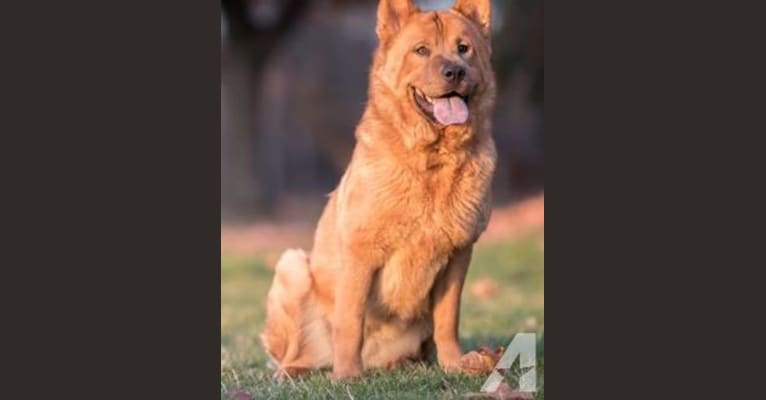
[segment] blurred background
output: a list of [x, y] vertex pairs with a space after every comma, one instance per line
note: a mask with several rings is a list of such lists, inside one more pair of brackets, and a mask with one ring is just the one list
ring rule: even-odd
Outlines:
[[[369, 66], [376, 41], [374, 31], [377, 0], [224, 0], [222, 4], [221, 27], [221, 214], [223, 224], [234, 225], [263, 220], [297, 223], [313, 217], [323, 205], [324, 195], [334, 188], [348, 163], [354, 144], [354, 129], [365, 107]], [[494, 200], [499, 205], [513, 203], [543, 190], [543, 0], [506, 0], [493, 3], [493, 60], [498, 81], [498, 100], [493, 124], [499, 158], [494, 183]], [[449, 8], [453, 0], [424, 0], [415, 2], [423, 9]]]
[[[295, 398], [294, 389], [274, 385], [265, 366], [266, 357], [257, 339], [265, 317], [264, 301], [279, 254], [287, 247], [311, 248], [314, 229], [329, 192], [336, 186], [349, 160], [354, 144], [354, 129], [363, 112], [367, 96], [368, 70], [376, 43], [374, 31], [377, 0], [229, 0], [221, 3], [221, 372], [222, 391], [239, 387], [256, 394], [267, 390], [277, 398]], [[506, 345], [516, 331], [538, 333], [538, 382], [542, 385], [544, 346], [544, 289], [543, 0], [505, 0], [493, 2], [493, 62], [499, 84], [493, 132], [498, 149], [498, 163], [493, 183], [495, 207], [487, 230], [476, 245], [461, 307], [461, 341], [467, 350], [482, 345]], [[438, 393], [441, 399], [481, 386], [482, 379], [451, 382]], [[421, 9], [449, 8], [453, 0], [416, 0]], [[419, 381], [410, 379], [397, 384], [403, 394], [422, 389]], [[365, 387], [351, 388], [359, 398], [367, 398]], [[319, 389], [308, 384], [306, 394]], [[534, 398], [544, 398], [541, 389]], [[345, 392], [333, 394], [345, 399]]]

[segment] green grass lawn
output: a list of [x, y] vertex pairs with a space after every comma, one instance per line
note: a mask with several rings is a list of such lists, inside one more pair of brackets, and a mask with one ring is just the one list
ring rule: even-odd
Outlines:
[[[229, 391], [244, 390], [257, 399], [417, 399], [430, 398], [437, 399], [462, 398], [467, 392], [478, 392], [485, 378], [443, 373], [434, 364], [413, 366], [400, 370], [367, 372], [362, 380], [348, 384], [337, 384], [329, 380], [327, 372], [318, 372], [296, 381], [276, 382], [270, 378], [271, 372], [266, 365], [266, 357], [258, 339], [265, 317], [265, 298], [273, 273], [259, 258], [243, 259], [223, 255], [221, 269], [221, 392], [223, 399]], [[516, 332], [536, 332], [538, 340], [537, 374], [538, 390], [535, 394], [536, 399], [544, 399], [544, 256], [541, 232], [521, 239], [499, 243], [477, 245], [464, 292], [461, 316], [461, 341], [466, 351], [476, 349], [479, 345], [506, 346]], [[495, 281], [499, 288], [493, 296], [474, 295], [471, 284], [488, 279]], [[517, 362], [508, 379], [515, 386], [515, 378], [520, 373]]]

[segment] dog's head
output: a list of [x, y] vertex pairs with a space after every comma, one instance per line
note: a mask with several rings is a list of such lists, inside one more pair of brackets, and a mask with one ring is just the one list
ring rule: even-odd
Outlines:
[[373, 72], [374, 77], [384, 84], [398, 99], [398, 104], [410, 104], [407, 113], [415, 113], [436, 126], [463, 125], [470, 123], [473, 115], [478, 112], [485, 116], [486, 105], [493, 100], [494, 81], [490, 61], [490, 0], [458, 0], [450, 10], [422, 12], [409, 0], [381, 0], [378, 8], [376, 32], [380, 41]]

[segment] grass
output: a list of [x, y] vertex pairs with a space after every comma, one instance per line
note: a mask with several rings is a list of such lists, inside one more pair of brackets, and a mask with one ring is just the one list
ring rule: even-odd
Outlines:
[[[267, 359], [258, 339], [265, 317], [264, 300], [273, 275], [260, 258], [246, 259], [223, 255], [221, 265], [221, 396], [226, 399], [226, 394], [241, 389], [257, 399], [459, 399], [469, 392], [478, 392], [486, 378], [443, 373], [434, 364], [418, 365], [394, 371], [368, 371], [362, 380], [348, 384], [337, 384], [328, 379], [328, 372], [317, 372], [295, 381], [277, 382], [270, 378], [271, 372], [266, 365]], [[520, 239], [498, 243], [477, 245], [464, 292], [461, 316], [461, 341], [465, 350], [476, 349], [479, 345], [506, 346], [516, 332], [536, 332], [538, 340], [537, 372], [538, 390], [535, 394], [536, 399], [544, 399], [544, 254], [542, 246], [543, 233], [539, 232]], [[497, 283], [500, 289], [492, 296], [476, 295], [471, 284], [488, 279]], [[509, 375], [513, 388], [520, 373], [517, 361]]]

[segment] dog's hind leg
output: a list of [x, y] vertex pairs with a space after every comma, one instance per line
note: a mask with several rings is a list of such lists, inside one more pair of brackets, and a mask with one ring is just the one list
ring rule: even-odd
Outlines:
[[267, 353], [276, 367], [275, 377], [294, 376], [315, 369], [331, 365], [332, 359], [332, 346], [329, 325], [319, 312], [313, 297], [312, 288], [313, 284], [307, 256], [304, 251], [291, 249], [284, 252], [277, 264], [273, 281], [267, 297], [267, 314], [265, 328], [261, 336], [261, 340]]

